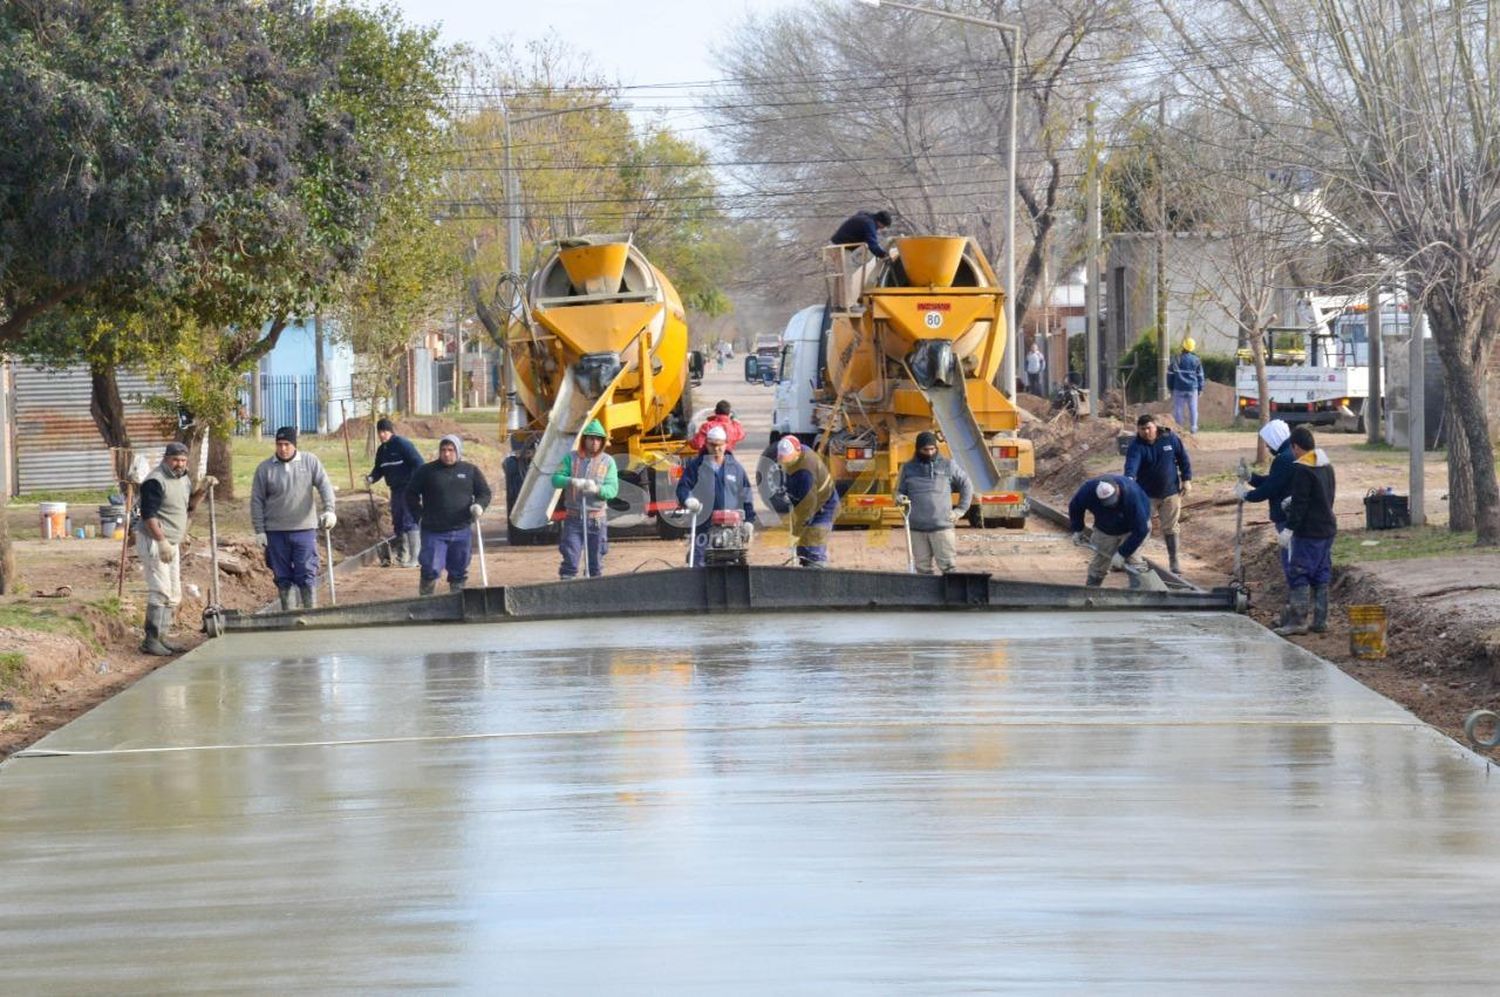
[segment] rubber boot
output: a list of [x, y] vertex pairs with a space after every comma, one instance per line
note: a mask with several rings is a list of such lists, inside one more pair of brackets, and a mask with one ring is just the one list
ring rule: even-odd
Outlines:
[[145, 637], [139, 649], [144, 653], [156, 656], [171, 656], [174, 652], [161, 641], [157, 611], [158, 607], [147, 605], [144, 628], [145, 632]]
[[436, 579], [424, 579], [419, 580], [419, 596], [430, 596], [435, 593]]
[[1290, 590], [1285, 618], [1286, 622], [1274, 632], [1282, 636], [1303, 635], [1309, 632], [1309, 620], [1311, 605], [1311, 589], [1304, 586]]
[[316, 587], [312, 585], [299, 586], [299, 590], [301, 602], [301, 608], [306, 609], [312, 609], [316, 608]]
[[448, 583], [448, 589], [450, 593], [463, 591], [465, 586], [465, 581], [454, 581], [450, 579]]
[[1327, 631], [1328, 609], [1328, 585], [1317, 585], [1312, 587], [1313, 613], [1311, 631], [1315, 633], [1323, 633]]
[[168, 640], [175, 617], [175, 606], [156, 606], [158, 641], [172, 653], [181, 653], [183, 649]]
[[1178, 544], [1178, 536], [1175, 534], [1169, 534], [1164, 537], [1169, 557], [1169, 568], [1172, 573], [1181, 575], [1181, 571], [1179, 559]]
[[1101, 587], [1104, 579], [1091, 574], [1086, 577], [1086, 587]]
[[419, 567], [418, 555], [420, 548], [420, 530], [409, 530], [405, 535], [405, 559], [402, 563], [402, 567]]
[[278, 586], [278, 594], [280, 602], [281, 610], [285, 612], [296, 608], [293, 604], [293, 589], [289, 586]]

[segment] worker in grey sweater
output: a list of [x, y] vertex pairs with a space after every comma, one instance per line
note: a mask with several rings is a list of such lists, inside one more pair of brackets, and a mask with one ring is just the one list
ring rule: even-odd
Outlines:
[[[917, 435], [915, 457], [902, 466], [897, 485], [897, 502], [904, 508], [911, 537], [916, 570], [920, 573], [931, 573], [934, 560], [942, 574], [956, 571], [956, 538], [955, 525], [967, 511], [973, 500], [972, 484], [963, 469], [952, 461], [939, 455], [937, 437], [933, 432], [925, 431]], [[957, 506], [953, 504], [953, 493], [959, 496]]]
[[[297, 428], [288, 425], [277, 430], [274, 456], [260, 463], [253, 477], [250, 508], [252, 526], [258, 543], [265, 549], [267, 564], [272, 570], [283, 610], [292, 609], [291, 595], [294, 585], [299, 592], [303, 609], [315, 608], [319, 564], [317, 529], [331, 530], [336, 524], [334, 489], [318, 457], [297, 450]], [[318, 512], [316, 499], [321, 499], [322, 513]]]

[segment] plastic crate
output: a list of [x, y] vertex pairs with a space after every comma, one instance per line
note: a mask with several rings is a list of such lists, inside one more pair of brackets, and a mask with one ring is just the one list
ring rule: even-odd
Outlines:
[[1371, 491], [1364, 499], [1367, 530], [1385, 530], [1411, 526], [1411, 520], [1408, 497], [1379, 491]]

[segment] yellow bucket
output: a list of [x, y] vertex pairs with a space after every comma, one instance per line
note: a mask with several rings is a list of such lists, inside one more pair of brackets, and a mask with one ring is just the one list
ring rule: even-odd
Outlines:
[[1350, 638], [1350, 652], [1353, 657], [1366, 660], [1385, 659], [1387, 652], [1387, 616], [1385, 607], [1378, 605], [1354, 605], [1348, 607]]

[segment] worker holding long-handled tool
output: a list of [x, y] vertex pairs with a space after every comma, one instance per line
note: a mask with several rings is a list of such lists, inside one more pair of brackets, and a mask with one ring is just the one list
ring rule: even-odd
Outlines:
[[421, 536], [419, 595], [434, 594], [438, 577], [446, 570], [449, 590], [455, 592], [464, 589], [473, 547], [474, 528], [492, 499], [491, 489], [478, 467], [461, 459], [462, 443], [457, 435], [447, 435], [440, 440], [438, 459], [423, 465], [408, 483], [405, 496], [410, 512], [419, 520]]
[[399, 567], [417, 567], [420, 535], [418, 522], [412, 515], [405, 499], [405, 490], [410, 480], [424, 463], [419, 452], [413, 442], [395, 433], [395, 426], [389, 418], [380, 418], [376, 428], [380, 444], [376, 452], [374, 466], [364, 480], [372, 486], [376, 481], [384, 480], [390, 490], [391, 513], [394, 535], [390, 545], [392, 562]]
[[[915, 568], [918, 573], [931, 573], [935, 562], [939, 571], [946, 574], [957, 570], [955, 525], [966, 513], [974, 498], [973, 488], [967, 473], [955, 462], [940, 455], [936, 433], [924, 431], [916, 435], [915, 456], [901, 467], [895, 494], [908, 498], [910, 505], [904, 509], [910, 542], [915, 551]], [[955, 492], [958, 496], [957, 506], [952, 502]]]
[[[181, 597], [180, 546], [185, 539], [192, 507], [192, 485], [187, 475], [188, 449], [183, 443], [168, 443], [162, 461], [141, 481], [137, 547], [147, 586], [145, 637], [140, 649], [145, 653], [160, 656], [175, 654], [181, 650], [166, 642]], [[204, 483], [212, 487], [216, 480], [207, 477]]]
[[[1150, 533], [1151, 508], [1146, 494], [1136, 482], [1121, 475], [1108, 474], [1087, 480], [1078, 489], [1070, 502], [1069, 513], [1072, 538], [1076, 545], [1093, 548], [1094, 554], [1087, 571], [1086, 586], [1101, 587], [1116, 554], [1121, 557], [1132, 589], [1165, 589], [1164, 585], [1138, 551]], [[1092, 537], [1084, 535], [1086, 513], [1093, 516]]]
[[[297, 427], [285, 426], [277, 430], [274, 455], [257, 466], [252, 483], [250, 511], [252, 528], [271, 568], [283, 611], [292, 609], [292, 592], [295, 587], [303, 610], [316, 607], [316, 585], [319, 568], [318, 531], [330, 531], [336, 524], [334, 489], [318, 457], [297, 449]], [[321, 501], [322, 511], [318, 513], [317, 502]]]
[[607, 534], [607, 503], [619, 494], [618, 470], [614, 458], [605, 451], [607, 435], [599, 420], [591, 420], [583, 430], [576, 449], [565, 456], [551, 479], [553, 486], [563, 491], [561, 502], [565, 514], [559, 542], [560, 561], [559, 578], [568, 579], [578, 576], [581, 558], [586, 577], [597, 577], [603, 574], [603, 561], [608, 549]]

